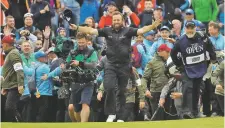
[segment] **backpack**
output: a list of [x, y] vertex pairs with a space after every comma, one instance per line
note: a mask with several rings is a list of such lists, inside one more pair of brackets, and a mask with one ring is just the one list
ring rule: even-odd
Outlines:
[[132, 51], [131, 55], [132, 61], [132, 65], [136, 68], [137, 68], [141, 67], [142, 57], [142, 56], [139, 52], [137, 48], [137, 45], [139, 44], [134, 44], [132, 47]]

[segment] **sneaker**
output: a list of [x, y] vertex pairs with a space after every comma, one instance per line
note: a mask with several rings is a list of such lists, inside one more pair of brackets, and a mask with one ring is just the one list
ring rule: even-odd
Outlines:
[[205, 115], [201, 112], [195, 117], [198, 118], [203, 118], [207, 116]]
[[195, 117], [190, 113], [185, 113], [183, 116], [184, 119], [193, 119]]
[[109, 115], [106, 121], [107, 122], [112, 122], [116, 119], [116, 115]]
[[215, 112], [213, 112], [211, 115], [211, 117], [213, 117], [220, 116]]
[[117, 122], [125, 122], [122, 120], [117, 120]]
[[144, 121], [150, 121], [150, 120], [147, 115], [144, 115]]

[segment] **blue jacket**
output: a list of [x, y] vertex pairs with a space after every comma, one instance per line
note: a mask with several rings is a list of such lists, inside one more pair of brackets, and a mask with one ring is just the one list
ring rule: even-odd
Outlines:
[[[50, 73], [50, 69], [49, 65], [45, 64], [46, 63], [37, 62], [36, 64], [38, 67], [36, 71], [36, 78], [37, 88], [41, 96], [42, 95], [52, 96], [53, 85], [52, 84], [51, 78], [55, 77], [60, 75], [61, 71], [61, 67], [60, 69], [59, 67], [54, 70], [51, 72]], [[41, 77], [46, 74], [48, 75], [48, 79], [44, 81], [40, 79], [42, 78]]]
[[210, 40], [211, 40], [213, 45], [214, 45], [215, 49], [215, 50], [220, 51], [220, 50], [224, 50], [224, 45], [225, 41], [224, 43], [225, 37], [221, 34], [219, 34], [218, 37], [212, 37], [211, 35]]
[[143, 42], [144, 46], [145, 44], [146, 50], [148, 55], [150, 55], [150, 50], [154, 42], [144, 39]]
[[99, 4], [97, 1], [98, 0], [84, 0], [84, 1], [81, 7], [80, 12], [80, 24], [83, 24], [84, 23], [86, 18], [89, 17], [93, 17], [96, 23], [97, 22], [99, 21], [99, 16], [98, 12]]
[[72, 8], [80, 8], [80, 4], [75, 0], [60, 0], [62, 6], [63, 4], [65, 7]]
[[157, 51], [158, 47], [162, 44], [167, 44], [168, 47], [172, 49], [174, 45], [172, 44], [174, 43], [167, 42], [169, 41], [162, 39], [161, 37], [159, 38], [158, 39], [156, 42], [154, 42], [150, 50], [150, 60], [151, 60], [153, 56], [154, 58], [154, 55]]
[[34, 72], [34, 66], [30, 65], [32, 66], [29, 67], [24, 64], [23, 65], [23, 69], [25, 78], [24, 76], [24, 91], [22, 95], [30, 95], [30, 92], [28, 86], [28, 81], [31, 77]]

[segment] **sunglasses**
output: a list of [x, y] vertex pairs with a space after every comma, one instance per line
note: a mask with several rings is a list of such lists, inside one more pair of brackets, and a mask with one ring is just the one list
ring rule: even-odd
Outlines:
[[189, 13], [186, 13], [186, 15], [192, 15], [194, 14]]

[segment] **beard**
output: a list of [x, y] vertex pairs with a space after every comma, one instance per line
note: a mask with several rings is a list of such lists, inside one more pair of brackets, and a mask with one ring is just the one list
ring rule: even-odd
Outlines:
[[186, 36], [189, 38], [193, 38], [195, 36], [196, 32], [196, 31], [192, 33], [186, 33]]
[[117, 30], [121, 29], [123, 25], [121, 24], [113, 24], [112, 27], [116, 30]]

